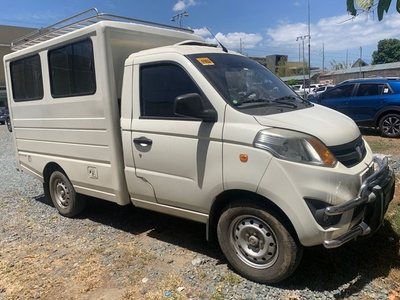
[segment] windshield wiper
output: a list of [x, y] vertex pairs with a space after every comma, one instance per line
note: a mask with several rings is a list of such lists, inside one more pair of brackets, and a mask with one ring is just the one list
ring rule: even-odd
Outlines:
[[259, 98], [257, 99], [248, 99], [240, 101], [239, 104], [248, 103], [254, 103], [267, 102], [272, 103], [273, 101], [269, 99]]
[[271, 101], [274, 103], [276, 103], [290, 106], [294, 108], [296, 108], [298, 107], [296, 103], [292, 102], [288, 102], [290, 99], [291, 101], [295, 100], [300, 99], [294, 96], [285, 96], [283, 97], [277, 98]]

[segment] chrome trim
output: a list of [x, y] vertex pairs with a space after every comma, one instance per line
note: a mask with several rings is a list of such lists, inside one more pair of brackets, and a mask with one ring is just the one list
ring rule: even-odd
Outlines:
[[[389, 166], [387, 157], [382, 158], [375, 155], [373, 158], [373, 162], [378, 164], [379, 168], [376, 172], [367, 177], [362, 183], [358, 193], [357, 197], [339, 205], [334, 206], [330, 206], [325, 209], [325, 214], [330, 216], [339, 215], [356, 207], [361, 205], [378, 201], [372, 209], [377, 209], [377, 205], [381, 205], [380, 210], [378, 209], [375, 213], [380, 213], [379, 217], [380, 223], [383, 220], [386, 209], [387, 194], [384, 190], [388, 187], [393, 188], [395, 177], [393, 171]], [[379, 224], [377, 224], [376, 215], [372, 217], [368, 217], [369, 221], [365, 219], [359, 224], [349, 230], [337, 238], [331, 239], [326, 239], [323, 243], [324, 247], [329, 249], [338, 247], [360, 236], [368, 235], [374, 232], [379, 228]], [[375, 214], [374, 210], [369, 212]], [[375, 217], [375, 221], [371, 219]], [[367, 223], [372, 222], [371, 225]]]
[[363, 222], [358, 225], [338, 238], [330, 240], [325, 240], [323, 244], [325, 248], [330, 249], [339, 247], [351, 240], [352, 240], [358, 236], [363, 235], [369, 234], [371, 230], [370, 227], [365, 223]]
[[358, 193], [357, 197], [341, 204], [333, 206], [326, 207], [325, 212], [326, 215], [331, 216], [338, 215], [350, 210], [361, 204], [367, 203], [371, 202], [375, 200], [375, 196], [372, 192], [368, 194], [368, 188], [373, 186], [374, 181], [386, 171], [388, 167], [388, 158], [386, 157], [381, 158], [375, 155], [373, 158], [373, 162], [379, 164], [379, 169], [374, 173], [368, 177], [363, 181]]

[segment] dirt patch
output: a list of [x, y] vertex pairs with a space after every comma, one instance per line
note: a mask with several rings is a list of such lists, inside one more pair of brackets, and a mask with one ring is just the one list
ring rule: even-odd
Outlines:
[[400, 138], [387, 138], [381, 137], [379, 131], [369, 128], [361, 128], [361, 131], [365, 139], [369, 144], [375, 153], [379, 153], [394, 157], [400, 157]]
[[[89, 200], [87, 209], [79, 218], [70, 219], [59, 216], [56, 210], [39, 195], [34, 199], [18, 193], [3, 199], [1, 215], [2, 220], [0, 247], [0, 299], [82, 299], [86, 300], [133, 299], [224, 299], [234, 295], [235, 299], [249, 298], [253, 288], [264, 290], [267, 296], [269, 287], [255, 284], [245, 280], [229, 269], [217, 245], [206, 242], [204, 225], [130, 207], [122, 207], [103, 201]], [[342, 286], [365, 299], [373, 299], [377, 292], [384, 289], [396, 291], [400, 279], [399, 242], [394, 230], [386, 228], [383, 234], [361, 244], [350, 244], [334, 251], [318, 248], [311, 249], [306, 252], [298, 271], [283, 285], [281, 294], [294, 295], [291, 299], [301, 299], [295, 291], [304, 290], [311, 294], [322, 290], [336, 290]], [[369, 131], [365, 138], [375, 151], [400, 158], [400, 139], [383, 139], [378, 133]], [[391, 206], [400, 208], [400, 187], [398, 181], [396, 195]], [[371, 298], [365, 298], [367, 286], [374, 289]], [[332, 272], [336, 274], [323, 282]], [[394, 213], [388, 217], [396, 218], [398, 214]], [[364, 253], [368, 253], [365, 259], [361, 257]]]

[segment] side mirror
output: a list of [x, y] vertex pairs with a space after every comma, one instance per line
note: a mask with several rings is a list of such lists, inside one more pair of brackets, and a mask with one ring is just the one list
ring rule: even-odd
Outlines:
[[205, 109], [202, 99], [200, 95], [196, 93], [185, 94], [177, 97], [174, 102], [174, 114], [182, 116], [190, 117], [203, 120], [205, 122], [217, 122], [217, 112], [213, 108], [209, 109]]

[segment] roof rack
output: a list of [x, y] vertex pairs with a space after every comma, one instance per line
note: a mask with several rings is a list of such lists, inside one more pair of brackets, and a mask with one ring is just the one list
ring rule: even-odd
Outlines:
[[40, 43], [74, 31], [88, 26], [104, 20], [114, 21], [118, 21], [149, 25], [157, 27], [171, 29], [193, 33], [194, 30], [157, 23], [136, 19], [104, 13], [100, 13], [97, 8], [91, 8], [87, 10], [70, 17], [47, 27], [38, 29], [26, 35], [12, 41], [11, 46], [11, 50], [16, 51], [35, 45]]

